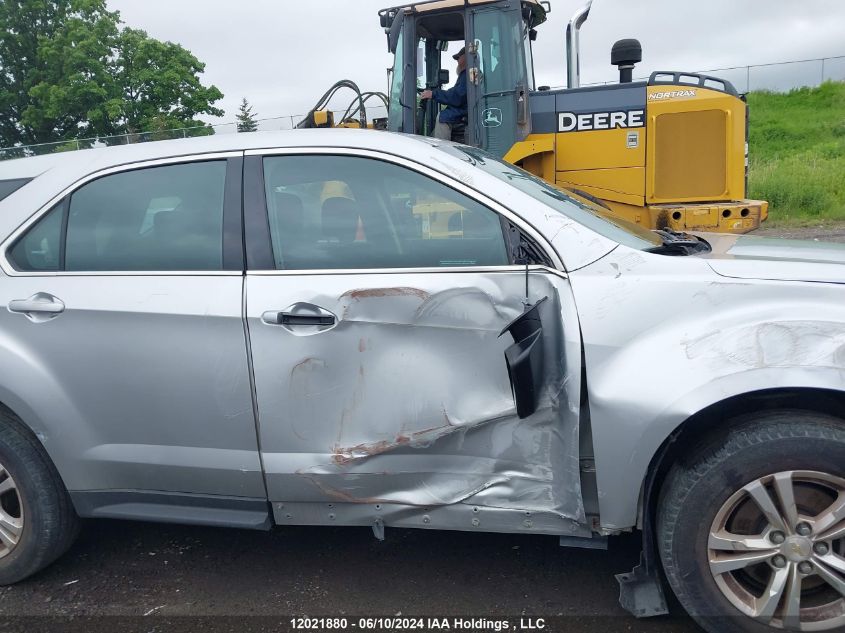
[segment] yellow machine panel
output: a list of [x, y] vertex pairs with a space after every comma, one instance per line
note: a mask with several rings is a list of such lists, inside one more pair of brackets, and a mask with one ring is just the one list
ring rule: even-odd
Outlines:
[[596, 197], [632, 205], [642, 206], [644, 194], [645, 170], [642, 166], [629, 168], [580, 170], [576, 171], [558, 172], [556, 184], [566, 188], [581, 190]]
[[[619, 129], [585, 131], [574, 133], [557, 133], [557, 153], [556, 160], [557, 170], [561, 172], [594, 169], [603, 169], [643, 167], [645, 163], [645, 139], [642, 130]], [[628, 134], [643, 135], [636, 143], [628, 143]]]
[[679, 88], [659, 85], [647, 87], [647, 137], [646, 204], [659, 204], [689, 202], [713, 202], [741, 200], [745, 197], [745, 142], [746, 106], [740, 99], [722, 92], [700, 87]]
[[727, 161], [727, 141], [725, 133], [728, 114], [720, 109], [690, 112], [666, 113], [654, 118], [655, 162], [653, 172], [653, 198], [658, 199], [704, 198], [715, 200], [721, 199], [728, 195], [728, 186], [725, 169]]

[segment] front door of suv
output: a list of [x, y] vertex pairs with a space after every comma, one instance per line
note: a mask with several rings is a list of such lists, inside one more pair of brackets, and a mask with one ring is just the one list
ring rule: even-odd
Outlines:
[[243, 296], [243, 262], [241, 232], [241, 179], [243, 158], [240, 153], [159, 162], [109, 170], [73, 187], [26, 227], [5, 250], [7, 275], [0, 287], [0, 326], [5, 340], [3, 366], [27, 368], [4, 378], [2, 388], [14, 394], [22, 417], [39, 433], [81, 512], [98, 516], [149, 516], [189, 522], [265, 523], [266, 501], [257, 447], [242, 310]]
[[481, 524], [491, 530], [533, 529], [557, 533], [582, 516], [577, 467], [569, 463], [578, 443], [577, 411], [564, 404], [569, 396], [564, 374], [579, 363], [563, 368], [562, 302], [568, 301], [568, 280], [540, 269], [531, 274], [530, 293], [534, 299], [549, 297], [545, 317], [549, 392], [535, 413], [521, 420], [516, 413], [504, 353], [514, 340], [500, 331], [524, 310], [525, 268], [512, 265], [501, 215], [454, 183], [415, 163], [374, 153], [314, 150], [287, 154], [257, 153], [246, 158], [247, 319], [255, 376], [261, 448], [269, 495], [277, 523], [373, 524], [470, 529]]

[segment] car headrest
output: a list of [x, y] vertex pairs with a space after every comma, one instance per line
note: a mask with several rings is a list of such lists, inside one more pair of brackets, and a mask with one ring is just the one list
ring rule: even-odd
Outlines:
[[344, 243], [350, 243], [355, 240], [360, 216], [359, 208], [356, 202], [347, 198], [333, 197], [325, 200], [322, 206], [322, 232], [325, 239], [334, 240]]

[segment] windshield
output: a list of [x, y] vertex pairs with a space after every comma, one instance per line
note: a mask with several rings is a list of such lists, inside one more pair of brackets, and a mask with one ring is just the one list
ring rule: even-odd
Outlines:
[[663, 244], [663, 240], [655, 233], [611, 214], [611, 212], [598, 204], [554, 186], [526, 171], [479, 149], [464, 146], [450, 145], [438, 145], [439, 149], [459, 158], [508, 183], [546, 205], [555, 211], [618, 243], [641, 250], [650, 249]]

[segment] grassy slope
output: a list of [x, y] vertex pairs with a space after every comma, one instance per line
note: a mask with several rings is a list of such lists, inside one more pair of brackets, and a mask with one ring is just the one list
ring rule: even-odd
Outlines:
[[818, 224], [830, 220], [845, 220], [845, 82], [828, 82], [817, 88], [804, 88], [785, 93], [752, 92], [748, 97], [750, 108], [750, 153], [749, 198], [769, 200], [771, 205], [770, 224]]

